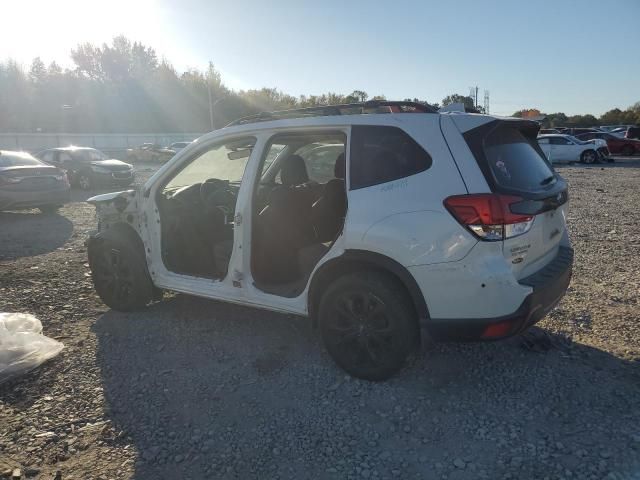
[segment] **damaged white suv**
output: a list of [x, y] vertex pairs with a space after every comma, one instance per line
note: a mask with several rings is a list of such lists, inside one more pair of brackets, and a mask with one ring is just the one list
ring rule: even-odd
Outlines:
[[566, 183], [547, 162], [536, 140], [538, 125], [531, 121], [461, 113], [441, 113], [419, 103], [381, 101], [262, 114], [240, 120], [202, 137], [178, 153], [141, 188], [93, 197], [88, 201], [97, 207], [98, 230], [87, 243], [95, 289], [106, 304], [117, 310], [137, 309], [160, 297], [164, 289], [266, 309], [308, 316], [318, 325], [326, 348], [337, 364], [356, 377], [382, 381], [398, 371], [420, 342], [422, 328], [436, 340], [492, 340], [517, 334], [541, 319], [563, 297], [571, 276], [573, 254], [565, 225]]

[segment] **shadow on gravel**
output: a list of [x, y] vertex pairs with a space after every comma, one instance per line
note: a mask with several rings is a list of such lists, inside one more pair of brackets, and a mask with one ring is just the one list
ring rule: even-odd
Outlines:
[[[382, 477], [440, 478], [434, 464], [459, 458], [496, 477], [511, 470], [506, 454], [517, 455], [529, 478], [542, 478], [553, 473], [573, 448], [591, 448], [598, 444], [610, 445], [610, 449], [594, 457], [566, 460], [566, 469], [591, 468], [602, 478], [613, 464], [620, 472], [629, 467], [629, 438], [640, 421], [639, 367], [597, 349], [544, 334], [543, 348], [522, 347], [521, 339], [485, 344], [441, 344], [422, 352], [415, 363], [387, 383], [368, 383], [351, 379], [331, 363], [307, 320], [179, 295], [140, 312], [125, 314], [109, 311], [93, 326], [98, 339], [98, 360], [110, 419], [138, 448], [135, 478], [344, 478], [358, 473], [353, 466], [364, 462]], [[526, 455], [527, 445], [534, 445], [538, 454], [553, 460], [553, 465]]]
[[0, 260], [11, 260], [23, 257], [39, 255], [53, 251], [65, 244], [73, 232], [73, 224], [69, 219], [59, 214], [43, 214], [36, 210], [20, 212], [0, 212]]

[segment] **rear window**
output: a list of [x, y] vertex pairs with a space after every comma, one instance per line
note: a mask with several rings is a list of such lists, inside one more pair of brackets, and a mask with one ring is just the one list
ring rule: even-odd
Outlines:
[[406, 133], [397, 127], [379, 126], [353, 126], [352, 131], [350, 161], [350, 186], [352, 190], [385, 183], [419, 173], [430, 168], [432, 161], [431, 156]]
[[492, 174], [497, 184], [508, 189], [531, 191], [537, 190], [548, 182], [548, 178], [554, 174], [550, 166], [540, 152], [533, 144], [520, 130], [510, 127], [502, 127], [495, 130], [486, 137], [484, 144], [484, 152]]

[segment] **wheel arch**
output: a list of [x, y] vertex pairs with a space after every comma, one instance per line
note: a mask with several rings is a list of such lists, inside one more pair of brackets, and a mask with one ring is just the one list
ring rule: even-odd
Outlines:
[[146, 263], [146, 258], [145, 247], [141, 237], [135, 229], [130, 225], [124, 222], [115, 222], [117, 223], [105, 224], [105, 228], [95, 235], [89, 238], [88, 247], [90, 249], [92, 245], [100, 244], [105, 238], [116, 237], [120, 239], [125, 238], [131, 243], [137, 252], [141, 255], [141, 259]]
[[349, 249], [341, 255], [328, 261], [319, 268], [313, 276], [308, 291], [307, 301], [309, 315], [314, 325], [317, 325], [317, 312], [319, 303], [323, 293], [331, 282], [341, 276], [358, 270], [369, 269], [385, 273], [396, 279], [404, 288], [409, 296], [420, 322], [429, 318], [428, 308], [423, 295], [415, 279], [408, 269], [388, 256], [370, 251]]

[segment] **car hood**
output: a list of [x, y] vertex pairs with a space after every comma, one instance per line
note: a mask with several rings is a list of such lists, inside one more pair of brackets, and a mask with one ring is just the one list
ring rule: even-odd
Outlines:
[[43, 174], [54, 174], [60, 172], [60, 171], [57, 167], [49, 165], [18, 165], [16, 166], [0, 167], [0, 172], [4, 173], [5, 172], [17, 171], [28, 172], [33, 175], [37, 175], [39, 171]]
[[111, 170], [122, 170], [131, 168], [133, 167], [129, 164], [116, 159], [107, 159], [109, 160], [92, 161], [91, 163], [92, 165], [110, 169]]
[[121, 198], [129, 202], [137, 195], [137, 189], [132, 189], [128, 190], [108, 193], [97, 195], [87, 199], [87, 203], [95, 205], [100, 204], [107, 204], [113, 202], [116, 198]]
[[601, 139], [592, 139], [588, 140], [583, 140], [584, 142], [596, 145], [604, 146], [606, 145], [606, 141]]

